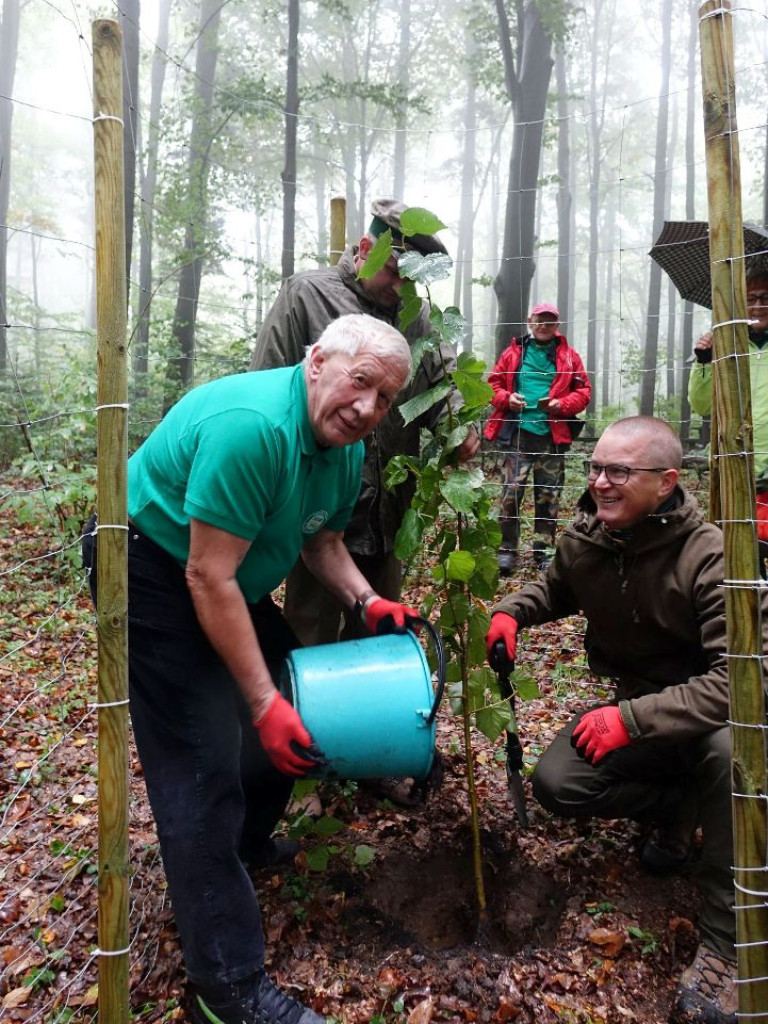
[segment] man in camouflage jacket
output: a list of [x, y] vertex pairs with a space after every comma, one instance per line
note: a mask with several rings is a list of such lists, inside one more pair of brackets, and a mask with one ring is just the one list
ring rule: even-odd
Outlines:
[[[348, 313], [366, 313], [397, 326], [402, 282], [398, 274], [396, 254], [371, 279], [358, 279], [358, 273], [380, 234], [389, 228], [393, 234], [393, 249], [404, 246], [425, 254], [447, 252], [435, 235], [410, 235], [404, 243], [400, 229], [400, 215], [407, 205], [389, 198], [372, 203], [373, 220], [367, 234], [344, 252], [338, 264], [295, 274], [285, 282], [258, 335], [250, 365], [252, 371], [300, 363], [307, 346], [316, 340], [331, 320]], [[443, 411], [438, 404], [419, 419], [406, 425], [395, 406], [429, 390], [456, 366], [456, 354], [450, 346], [442, 344], [440, 352], [425, 353], [391, 411], [367, 439], [360, 496], [345, 533], [345, 544], [377, 593], [394, 600], [399, 597], [403, 569], [393, 553], [394, 538], [412, 498], [413, 488], [410, 482], [388, 492], [383, 485], [384, 468], [396, 454], [418, 454], [420, 428], [433, 426]], [[339, 640], [339, 624], [345, 611], [299, 563], [286, 581], [285, 615], [305, 646]], [[419, 316], [404, 333], [410, 345], [431, 332], [426, 302]], [[458, 453], [461, 460], [474, 456], [480, 442], [473, 428]], [[340, 637], [347, 638], [360, 634], [360, 623], [348, 618]]]

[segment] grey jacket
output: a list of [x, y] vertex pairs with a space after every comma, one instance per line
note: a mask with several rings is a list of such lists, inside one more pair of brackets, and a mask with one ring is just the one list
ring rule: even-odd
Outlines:
[[[418, 454], [420, 427], [434, 425], [443, 409], [436, 405], [423, 417], [405, 426], [396, 406], [427, 390], [443, 379], [445, 372], [456, 368], [455, 352], [448, 346], [442, 344], [440, 353], [427, 353], [397, 399], [394, 407], [365, 442], [366, 450], [360, 496], [345, 534], [345, 544], [354, 554], [379, 555], [392, 551], [395, 535], [410, 504], [414, 486], [409, 482], [390, 492], [383, 488], [383, 471], [390, 459], [397, 454]], [[285, 282], [257, 337], [249, 369], [258, 370], [296, 364], [302, 360], [307, 346], [315, 342], [328, 324], [340, 316], [352, 313], [365, 313], [397, 326], [397, 311], [384, 311], [373, 303], [357, 278], [353, 260], [357, 248], [348, 248], [337, 265], [298, 273]], [[427, 306], [424, 302], [420, 317], [410, 325], [405, 334], [410, 345], [431, 332]]]
[[723, 570], [723, 537], [719, 528], [704, 521], [694, 499], [678, 488], [676, 509], [644, 519], [625, 541], [605, 529], [596, 517], [594, 503], [587, 492], [579, 502], [580, 514], [562, 535], [553, 562], [544, 578], [505, 598], [492, 609], [512, 615], [523, 627], [581, 613], [587, 618], [585, 647], [591, 671], [615, 679], [622, 718], [632, 737], [681, 741], [725, 725], [729, 710]]

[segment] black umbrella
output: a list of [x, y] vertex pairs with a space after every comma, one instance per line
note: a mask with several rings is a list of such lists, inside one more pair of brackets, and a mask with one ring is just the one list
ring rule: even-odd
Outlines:
[[[712, 309], [709, 244], [709, 226], [707, 222], [683, 221], [667, 221], [649, 254], [667, 273], [683, 299]], [[768, 272], [768, 230], [753, 224], [744, 224], [744, 252], [748, 257], [746, 267], [747, 271], [758, 269]]]

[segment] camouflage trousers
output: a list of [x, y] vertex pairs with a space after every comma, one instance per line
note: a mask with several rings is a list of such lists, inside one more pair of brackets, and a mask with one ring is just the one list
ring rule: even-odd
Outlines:
[[521, 429], [505, 455], [502, 469], [503, 483], [499, 519], [502, 535], [502, 548], [517, 550], [520, 531], [520, 510], [529, 477], [533, 470], [534, 532], [534, 549], [542, 549], [554, 545], [560, 495], [564, 484], [565, 468], [565, 458], [550, 436], [537, 435]]

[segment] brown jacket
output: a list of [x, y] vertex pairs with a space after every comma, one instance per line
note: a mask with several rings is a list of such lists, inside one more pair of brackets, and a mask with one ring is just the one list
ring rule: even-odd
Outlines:
[[603, 528], [595, 515], [595, 505], [587, 492], [579, 502], [580, 514], [561, 536], [554, 561], [544, 578], [505, 598], [492, 609], [512, 615], [523, 627], [581, 613], [587, 618], [585, 646], [591, 671], [614, 679], [623, 720], [632, 737], [679, 741], [710, 731], [727, 723], [729, 709], [723, 581], [723, 537], [719, 528], [704, 521], [693, 498], [676, 489], [677, 508], [645, 518], [624, 541]]
[[[384, 311], [374, 304], [357, 278], [353, 261], [355, 248], [348, 248], [337, 265], [298, 273], [286, 281], [259, 331], [250, 365], [251, 371], [296, 364], [302, 360], [307, 346], [315, 342], [331, 321], [345, 314], [365, 313], [397, 326], [397, 311]], [[443, 408], [439, 404], [406, 426], [394, 405], [371, 436], [365, 439], [365, 458], [360, 496], [345, 533], [345, 543], [351, 552], [361, 555], [380, 555], [392, 551], [395, 535], [410, 504], [414, 486], [409, 482], [392, 492], [384, 490], [383, 475], [387, 463], [395, 454], [417, 454], [419, 450], [419, 433], [422, 426], [434, 426]], [[428, 390], [443, 378], [446, 371], [456, 367], [455, 353], [448, 345], [441, 345], [441, 353], [429, 352], [424, 355], [411, 379], [396, 399], [396, 406]], [[423, 304], [421, 316], [404, 332], [410, 347], [432, 331], [427, 306]]]

